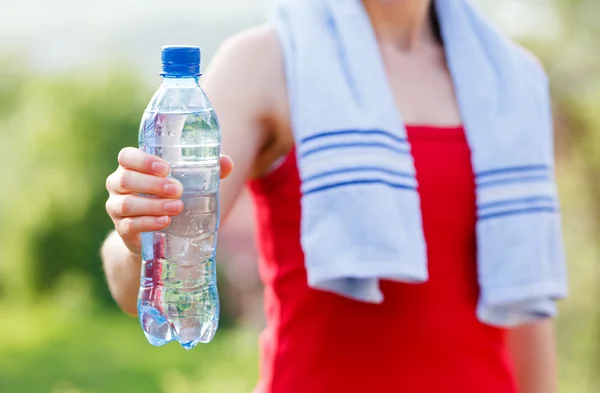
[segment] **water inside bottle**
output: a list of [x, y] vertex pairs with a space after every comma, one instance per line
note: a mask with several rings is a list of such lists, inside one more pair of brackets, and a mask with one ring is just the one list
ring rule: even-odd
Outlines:
[[171, 223], [165, 230], [142, 234], [142, 270], [138, 304], [138, 313], [142, 327], [150, 343], [159, 346], [176, 339], [185, 349], [191, 349], [200, 342], [205, 343], [211, 341], [217, 329], [219, 316], [219, 302], [216, 284], [215, 258], [219, 217], [219, 132], [214, 112], [210, 110], [190, 113], [163, 113], [147, 112], [144, 117], [140, 134], [140, 149], [166, 159], [171, 165], [170, 176], [182, 182], [184, 210], [172, 219]]

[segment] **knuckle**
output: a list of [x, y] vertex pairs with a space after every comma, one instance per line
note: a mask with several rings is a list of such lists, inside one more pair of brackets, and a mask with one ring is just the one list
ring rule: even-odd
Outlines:
[[117, 205], [117, 213], [122, 216], [125, 216], [129, 214], [131, 210], [131, 201], [129, 197], [127, 196], [123, 196], [119, 198]]
[[117, 176], [115, 183], [115, 187], [118, 192], [126, 192], [128, 188], [130, 183], [131, 175], [130, 171], [126, 170], [121, 170]]
[[120, 230], [118, 231], [121, 236], [124, 237], [130, 236], [134, 229], [134, 224], [133, 219], [129, 218], [125, 218], [121, 220], [120, 219], [119, 227]]
[[112, 201], [110, 197], [109, 197], [105, 203], [105, 208], [107, 212], [111, 217], [112, 215], [113, 210], [112, 207]]
[[116, 176], [114, 172], [107, 177], [105, 184], [106, 189], [110, 192], [115, 187], [113, 187], [115, 176]]
[[125, 236], [125, 232], [123, 220], [120, 220], [115, 222], [115, 228], [120, 237], [124, 238]]

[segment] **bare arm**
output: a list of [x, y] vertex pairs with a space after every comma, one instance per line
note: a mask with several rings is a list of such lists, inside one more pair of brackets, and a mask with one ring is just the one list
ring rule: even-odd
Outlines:
[[509, 333], [509, 346], [515, 368], [515, 372], [520, 393], [557, 393], [557, 373], [555, 340], [553, 319], [544, 320], [512, 329]]
[[[219, 117], [222, 135], [222, 152], [232, 158], [222, 157], [221, 163], [222, 178], [227, 177], [222, 183], [220, 190], [222, 221], [226, 218], [248, 178], [258, 171], [257, 164], [264, 160], [265, 145], [273, 139], [270, 122], [272, 108], [277, 107], [273, 101], [273, 91], [277, 91], [271, 69], [280, 62], [278, 48], [274, 34], [264, 26], [240, 34], [227, 41], [216, 54], [206, 74], [202, 79], [202, 85]], [[171, 216], [178, 214], [183, 207], [179, 200], [181, 190], [171, 195], [164, 194], [164, 185], [171, 180], [165, 178], [169, 168], [157, 172], [151, 164], [163, 161], [133, 148], [126, 148], [119, 154], [119, 168], [106, 180], [109, 197], [106, 205], [107, 211], [115, 223], [115, 231], [106, 239], [101, 252], [108, 283], [111, 293], [118, 305], [126, 312], [133, 315], [137, 313], [136, 303], [141, 263], [139, 236], [141, 232], [158, 230], [168, 226]], [[165, 205], [169, 201], [179, 203], [175, 209], [167, 212]], [[159, 197], [151, 201], [137, 195], [142, 193]], [[232, 173], [232, 161], [236, 163]]]
[[[518, 385], [520, 393], [558, 393], [557, 378], [557, 367], [554, 325], [553, 319], [546, 319], [515, 328], [509, 332], [509, 346], [515, 370]], [[528, 57], [543, 70], [543, 64], [533, 53], [526, 49], [522, 48]]]

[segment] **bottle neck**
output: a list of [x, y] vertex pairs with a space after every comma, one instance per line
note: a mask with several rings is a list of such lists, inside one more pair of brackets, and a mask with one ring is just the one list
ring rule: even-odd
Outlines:
[[177, 77], [163, 76], [163, 86], [170, 87], [190, 87], [199, 85], [199, 76], [183, 77]]

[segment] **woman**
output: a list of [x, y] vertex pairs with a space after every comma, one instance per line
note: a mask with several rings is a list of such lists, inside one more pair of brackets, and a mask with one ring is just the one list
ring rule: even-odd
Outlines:
[[[299, 118], [327, 122], [327, 115], [301, 111], [302, 86], [316, 87], [311, 75], [297, 79], [304, 62], [294, 70], [294, 56], [302, 52], [303, 40], [321, 26], [308, 26], [320, 7], [333, 7], [332, 18], [322, 25], [325, 36], [331, 30], [342, 31], [349, 18], [335, 1], [312, 0], [287, 11], [292, 24], [288, 32], [277, 17], [272, 24], [251, 29], [228, 40], [218, 52], [202, 83], [220, 118], [223, 136], [222, 176], [227, 178], [221, 189], [222, 217], [226, 217], [243, 186], [249, 183], [257, 208], [261, 276], [264, 282], [267, 326], [261, 338], [261, 377], [256, 392], [367, 392], [556, 393], [555, 350], [551, 314], [509, 327], [484, 322], [478, 307], [482, 283], [478, 283], [478, 247], [477, 216], [473, 153], [463, 124], [469, 116], [455, 91], [457, 84], [448, 68], [453, 53], [442, 39], [439, 21], [431, 0], [362, 0], [362, 5], [371, 27], [350, 29], [364, 35], [372, 28], [395, 107], [386, 112], [401, 112], [418, 182], [418, 204], [409, 214], [419, 214], [426, 248], [427, 270], [419, 279], [388, 279], [382, 274], [375, 290], [376, 301], [357, 301], [340, 289], [309, 277], [312, 269], [309, 259], [314, 255], [311, 230], [316, 224], [306, 218], [314, 208], [307, 195], [306, 154], [300, 152]], [[132, 148], [124, 148], [119, 155], [119, 167], [106, 181], [110, 195], [106, 208], [116, 227], [103, 246], [103, 258], [111, 292], [119, 305], [129, 314], [135, 314], [140, 265], [139, 233], [165, 228], [170, 217], [182, 211], [181, 186], [167, 178], [168, 164]], [[321, 245], [330, 243], [334, 260], [344, 243], [335, 244], [337, 232], [348, 233], [347, 225], [337, 225], [326, 210], [316, 221], [332, 225], [319, 233]], [[323, 73], [324, 95], [332, 94], [329, 78], [335, 79], [339, 73], [326, 74], [328, 66], [335, 67], [316, 55], [323, 49], [324, 58], [331, 54], [318, 40], [312, 43], [316, 62], [324, 61], [314, 73]], [[349, 246], [364, 244], [366, 222], [351, 216], [347, 222], [359, 229]], [[387, 192], [378, 188], [367, 205], [392, 210], [399, 207], [378, 196]], [[334, 111], [344, 103], [313, 96], [317, 109], [331, 104]], [[352, 59], [345, 58], [340, 65], [351, 68]], [[135, 195], [149, 194], [160, 198], [149, 200]], [[348, 285], [360, 281], [349, 275]], [[422, 232], [409, 230], [408, 237]]]

